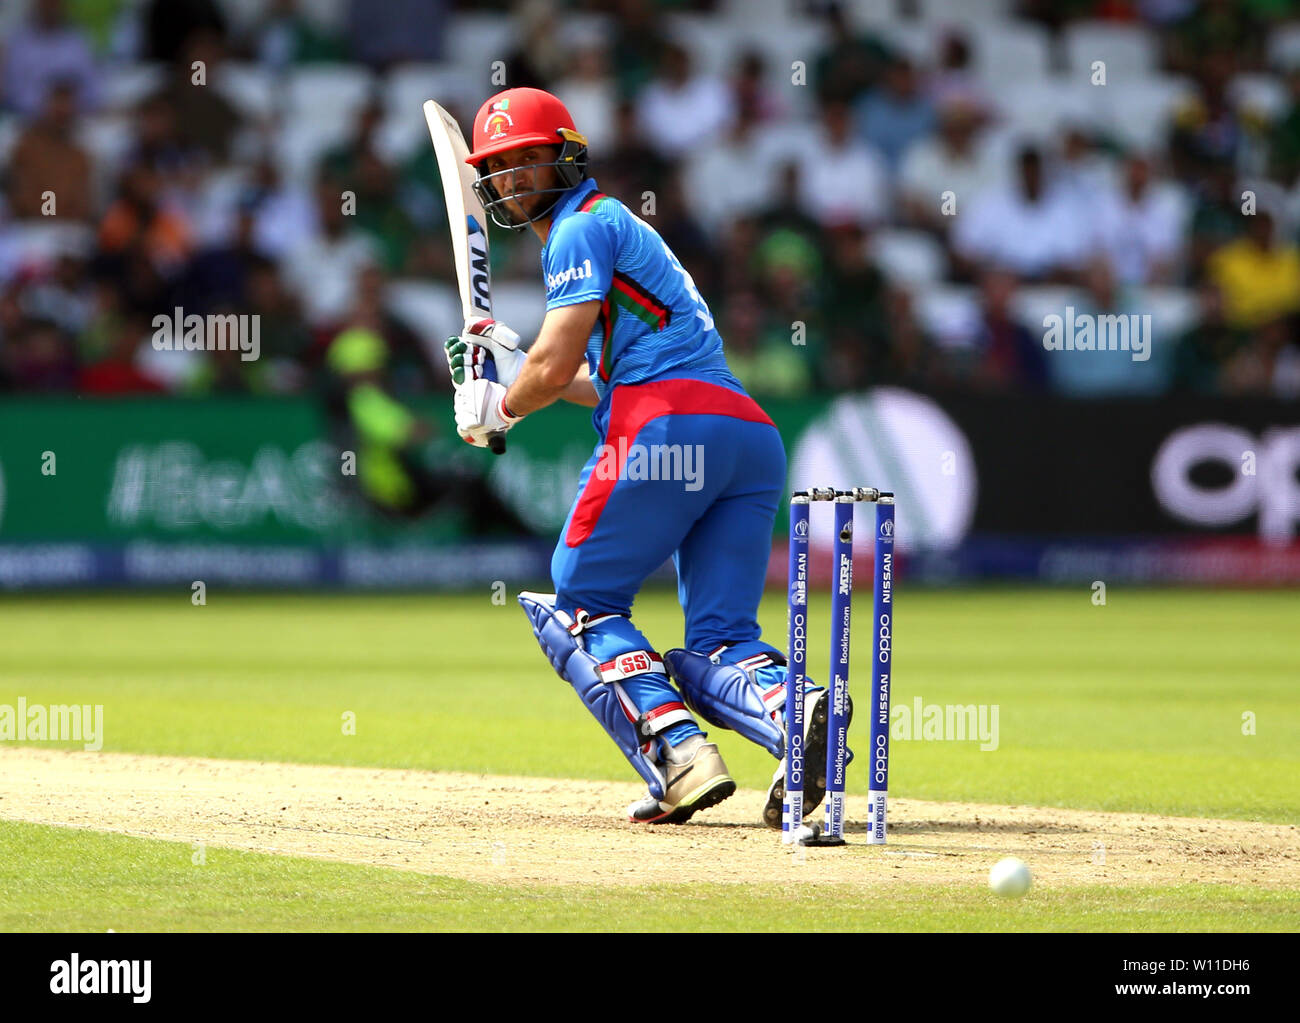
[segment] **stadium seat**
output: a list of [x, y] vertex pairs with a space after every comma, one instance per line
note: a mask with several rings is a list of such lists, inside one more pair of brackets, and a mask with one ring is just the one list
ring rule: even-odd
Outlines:
[[1164, 147], [1172, 117], [1180, 104], [1195, 94], [1194, 86], [1186, 78], [1170, 75], [1154, 75], [1129, 83], [1113, 83], [1097, 90], [1102, 125], [1124, 146], [1145, 151]]
[[560, 22], [560, 35], [563, 46], [571, 50], [584, 48], [596, 45], [607, 46], [612, 42], [614, 29], [614, 19], [609, 15], [601, 13], [587, 13], [567, 12], [562, 15]]
[[113, 111], [130, 109], [162, 86], [165, 77], [163, 64], [108, 65], [104, 70], [102, 95], [106, 109]]
[[46, 218], [42, 221], [14, 221], [6, 227], [6, 242], [7, 254], [17, 263], [23, 265], [45, 265], [62, 255], [69, 253], [85, 255], [93, 249], [95, 237], [94, 229], [87, 225], [75, 223], [51, 223], [56, 218]]
[[1129, 82], [1152, 73], [1158, 66], [1156, 42], [1150, 30], [1140, 25], [1124, 25], [1104, 22], [1082, 21], [1067, 25], [1063, 31], [1062, 44], [1066, 70], [1080, 81], [1089, 82], [1093, 61], [1105, 61], [1107, 86], [1121, 81]]
[[740, 31], [736, 26], [715, 17], [696, 14], [674, 13], [666, 17], [666, 31], [669, 37], [686, 48], [691, 55], [693, 67], [697, 71], [724, 77], [733, 65], [735, 57], [742, 45]]
[[493, 307], [494, 315], [505, 322], [520, 335], [526, 345], [531, 343], [540, 329], [545, 313], [545, 294], [539, 281], [520, 282], [493, 281]]
[[1041, 79], [1050, 72], [1050, 37], [1046, 29], [1038, 25], [1015, 21], [1008, 21], [992, 25], [981, 22], [971, 22], [969, 35], [972, 51], [972, 63], [977, 74], [992, 88], [1010, 80]]
[[128, 118], [119, 114], [98, 114], [81, 119], [77, 132], [78, 140], [89, 152], [95, 164], [95, 173], [112, 178], [129, 157], [134, 141], [133, 130]]
[[226, 17], [235, 34], [242, 34], [253, 28], [267, 12], [268, 5], [267, 0], [217, 0], [218, 5]]
[[1269, 30], [1268, 45], [1268, 61], [1274, 67], [1283, 71], [1288, 71], [1300, 65], [1300, 23], [1275, 25]]
[[899, 20], [895, 0], [846, 0], [842, 5], [846, 11], [848, 23], [861, 30], [876, 31], [888, 26], [898, 24]]
[[790, 80], [792, 61], [804, 60], [810, 72], [817, 59], [829, 42], [829, 31], [821, 20], [808, 20], [786, 23], [776, 27], [759, 23], [752, 23], [737, 30], [732, 39], [739, 50], [752, 49], [763, 55], [769, 65], [769, 71], [773, 71], [787, 88]]
[[228, 62], [221, 65], [213, 77], [212, 86], [231, 103], [235, 105], [244, 117], [259, 120], [267, 120], [274, 116], [282, 99], [280, 87], [274, 76], [256, 64]]
[[[340, 30], [345, 28], [348, 7], [351, 0], [297, 0], [297, 6], [301, 14], [327, 29]], [[260, 3], [265, 3], [265, 0], [256, 0]]]
[[1064, 126], [1073, 124], [1087, 127], [1096, 125], [1101, 119], [1095, 104], [1097, 88], [1062, 75], [1053, 75], [1028, 87], [1002, 90], [996, 98], [1003, 120], [1016, 136], [1045, 140], [1056, 136]]
[[928, 337], [941, 347], [949, 349], [969, 347], [977, 338], [981, 316], [979, 289], [969, 285], [942, 285], [937, 287], [921, 287], [912, 292], [913, 307], [917, 322]]
[[341, 144], [349, 137], [351, 122], [327, 113], [323, 119], [311, 116], [286, 118], [275, 133], [273, 141], [276, 163], [287, 182], [299, 185], [307, 185], [314, 181], [317, 161], [328, 149]]
[[1016, 293], [1012, 301], [1014, 317], [1035, 336], [1041, 336], [1044, 331], [1044, 318], [1050, 315], [1065, 316], [1066, 306], [1073, 306], [1077, 309], [1086, 309], [1088, 301], [1086, 292], [1076, 287], [1061, 285], [1035, 285], [1021, 287]]
[[986, 25], [1001, 27], [999, 23], [1009, 22], [1012, 14], [1013, 0], [913, 0], [922, 20], [939, 24]]
[[444, 56], [465, 77], [466, 87], [476, 94], [491, 88], [492, 62], [505, 60], [514, 50], [519, 41], [516, 37], [516, 24], [514, 20], [500, 12], [488, 13], [456, 13], [448, 19]]
[[15, 115], [0, 112], [0, 165], [7, 166], [10, 154], [21, 132], [20, 119]]
[[441, 350], [445, 339], [459, 331], [462, 324], [459, 295], [455, 285], [424, 280], [398, 279], [390, 282], [386, 289], [386, 304], [389, 310], [420, 336], [436, 365], [446, 366]]
[[774, 26], [795, 20], [796, 13], [794, 0], [722, 0], [716, 16], [740, 28], [747, 25], [760, 26]]
[[867, 242], [868, 253], [884, 276], [893, 284], [904, 286], [919, 286], [941, 281], [948, 273], [947, 259], [943, 246], [929, 234], [920, 231], [889, 229], [883, 229], [874, 233]]
[[928, 67], [932, 65], [937, 54], [940, 33], [935, 25], [916, 21], [894, 21], [890, 23], [871, 26], [871, 30], [897, 52], [908, 57], [914, 63]]
[[298, 67], [289, 72], [286, 93], [288, 118], [311, 117], [319, 121], [337, 120], [350, 125], [360, 109], [370, 97], [377, 84], [371, 72], [362, 66], [346, 64], [317, 64]]
[[1152, 314], [1152, 329], [1157, 340], [1171, 343], [1196, 325], [1200, 317], [1200, 308], [1196, 293], [1190, 289], [1171, 287], [1149, 287], [1141, 290], [1136, 299], [1136, 306]]
[[1246, 72], [1235, 75], [1229, 84], [1229, 94], [1237, 110], [1241, 113], [1252, 113], [1270, 121], [1278, 119], [1287, 113], [1291, 104], [1289, 91], [1284, 83], [1278, 76], [1267, 73], [1254, 73]]
[[445, 106], [460, 104], [474, 106], [483, 99], [468, 84], [454, 64], [443, 63], [411, 63], [398, 66], [389, 72], [383, 84], [385, 106], [391, 116], [415, 114], [418, 119], [423, 101], [433, 99]]
[[414, 153], [419, 145], [428, 144], [429, 138], [421, 108], [425, 100], [432, 99], [449, 108], [462, 122], [462, 130], [468, 134], [475, 109], [483, 99], [455, 66], [447, 63], [413, 63], [400, 66], [390, 71], [383, 85], [386, 118], [381, 130], [381, 149], [387, 157], [401, 159]]

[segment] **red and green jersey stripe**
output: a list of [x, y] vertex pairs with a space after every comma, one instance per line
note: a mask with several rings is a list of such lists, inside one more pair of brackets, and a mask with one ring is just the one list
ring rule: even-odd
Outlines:
[[608, 381], [612, 364], [612, 335], [615, 321], [620, 310], [627, 311], [655, 330], [661, 330], [670, 322], [671, 310], [651, 293], [629, 277], [619, 271], [614, 271], [611, 287], [601, 304], [598, 321], [602, 327], [604, 338], [598, 369], [600, 379]]
[[[598, 321], [602, 329], [604, 338], [598, 368], [599, 379], [608, 380], [612, 363], [612, 336], [615, 320], [620, 310], [628, 312], [656, 331], [661, 330], [668, 325], [672, 311], [659, 299], [637, 282], [622, 272], [615, 270], [612, 276], [611, 288], [602, 302]], [[578, 207], [578, 212], [590, 212], [601, 202], [609, 197], [601, 192], [593, 192]]]
[[617, 307], [632, 313], [656, 331], [661, 330], [669, 323], [671, 313], [667, 306], [639, 284], [626, 275], [614, 270], [609, 297]]

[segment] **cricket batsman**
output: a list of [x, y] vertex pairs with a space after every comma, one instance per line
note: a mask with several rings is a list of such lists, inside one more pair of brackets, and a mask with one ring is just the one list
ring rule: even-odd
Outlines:
[[[488, 99], [474, 119], [468, 161], [477, 171], [476, 191], [495, 224], [517, 232], [529, 228], [539, 237], [547, 310], [539, 335], [525, 354], [510, 328], [493, 320], [473, 320], [447, 345], [459, 435], [477, 447], [559, 399], [591, 407], [598, 444], [580, 474], [577, 494], [551, 560], [554, 594], [522, 593], [518, 599], [544, 652], [649, 787], [647, 796], [627, 809], [632, 822], [679, 823], [734, 794], [736, 783], [700, 723], [737, 731], [781, 760], [785, 751], [785, 656], [761, 640], [756, 615], [765, 582], [775, 516], [786, 483], [786, 456], [777, 428], [729, 370], [711, 312], [688, 273], [653, 228], [587, 176], [587, 142], [558, 98], [541, 90], [516, 87]], [[631, 619], [633, 601], [645, 579], [671, 555], [677, 571], [687, 647], [659, 653]], [[825, 765], [828, 699], [824, 687], [805, 686], [806, 764]], [[770, 827], [781, 828], [784, 761], [774, 773], [761, 819]], [[666, 452], [697, 452], [702, 460], [690, 480], [662, 471]], [[806, 783], [806, 813], [824, 798], [825, 772], [812, 769]], [[495, 382], [483, 375], [489, 357], [495, 362]]]

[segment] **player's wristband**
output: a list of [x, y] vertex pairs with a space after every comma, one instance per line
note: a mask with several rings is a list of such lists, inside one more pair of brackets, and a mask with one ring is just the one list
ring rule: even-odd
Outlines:
[[523, 418], [523, 416], [515, 414], [507, 407], [504, 395], [499, 403], [499, 412], [503, 421], [512, 424]]

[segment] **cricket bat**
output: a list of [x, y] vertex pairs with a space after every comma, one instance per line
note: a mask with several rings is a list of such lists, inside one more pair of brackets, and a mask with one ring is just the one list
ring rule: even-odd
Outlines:
[[[487, 221], [483, 206], [471, 187], [477, 176], [474, 168], [465, 162], [469, 150], [458, 123], [445, 109], [432, 100], [426, 100], [423, 109], [438, 163], [443, 186], [463, 316], [466, 321], [477, 318], [492, 318], [491, 286]], [[504, 453], [506, 445], [503, 432], [489, 436], [489, 448], [497, 455]], [[485, 376], [495, 381], [495, 367], [490, 358], [484, 368]]]

